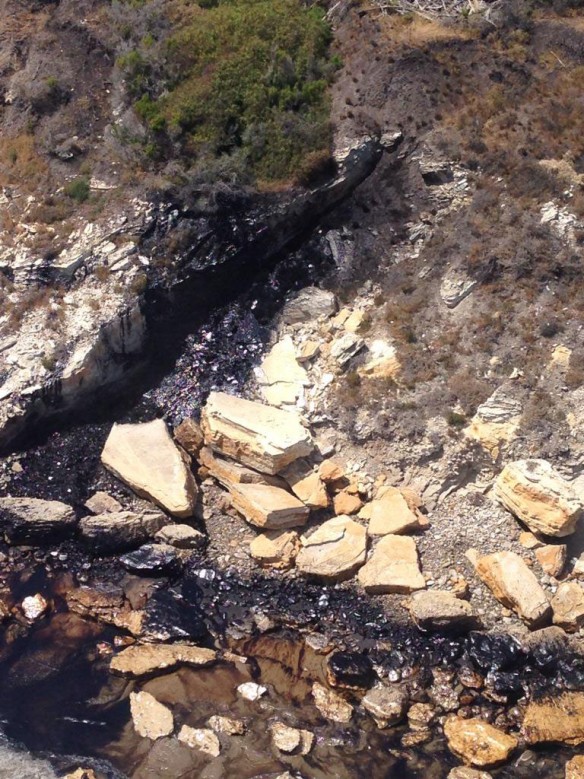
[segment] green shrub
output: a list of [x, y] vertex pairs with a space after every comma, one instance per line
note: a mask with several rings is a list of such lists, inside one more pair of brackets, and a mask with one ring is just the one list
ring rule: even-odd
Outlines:
[[90, 186], [88, 178], [85, 176], [80, 176], [66, 184], [64, 189], [66, 196], [79, 203], [83, 203], [88, 199], [90, 192]]

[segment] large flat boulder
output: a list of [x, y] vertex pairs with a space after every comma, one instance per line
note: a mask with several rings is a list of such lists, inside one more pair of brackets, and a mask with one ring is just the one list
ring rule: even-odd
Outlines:
[[350, 577], [365, 562], [367, 543], [366, 530], [362, 525], [347, 516], [339, 516], [325, 522], [314, 531], [310, 536], [302, 538], [302, 547], [296, 559], [296, 566], [304, 574], [317, 576], [326, 580], [339, 581]]
[[545, 460], [530, 459], [517, 461], [507, 464], [497, 479], [494, 490], [494, 496], [534, 532], [556, 537], [567, 536], [574, 532], [577, 523], [583, 512], [583, 505], [579, 496], [567, 481]]
[[564, 692], [551, 698], [530, 701], [525, 712], [522, 728], [522, 732], [528, 744], [555, 743], [563, 743], [575, 746], [584, 743], [584, 692]]
[[543, 626], [549, 619], [551, 610], [548, 598], [535, 576], [520, 556], [513, 552], [505, 551], [477, 558], [475, 567], [477, 574], [491, 590], [496, 598], [505, 606], [513, 610], [531, 627]]
[[270, 476], [243, 465], [233, 460], [222, 457], [213, 452], [209, 447], [203, 447], [199, 454], [199, 462], [208, 472], [211, 477], [228, 489], [235, 485], [244, 484], [267, 484], [283, 488], [287, 486], [285, 480], [277, 476]]
[[56, 501], [51, 501], [33, 498], [17, 497], [2, 497], [0, 501], [0, 527], [7, 542], [11, 544], [42, 544], [51, 542], [70, 535], [74, 532], [77, 521], [74, 510], [69, 505]]
[[390, 534], [401, 534], [421, 529], [420, 514], [414, 506], [406, 498], [399, 489], [392, 487], [387, 487], [381, 495], [367, 505], [360, 516], [369, 516], [368, 534], [374, 536], [382, 536]]
[[307, 371], [298, 363], [295, 347], [291, 337], [287, 335], [273, 346], [260, 365], [256, 370], [256, 377], [264, 399], [271, 405], [280, 407], [287, 406], [294, 406], [303, 393], [306, 386], [310, 386]]
[[257, 527], [273, 530], [279, 530], [302, 526], [306, 523], [310, 510], [292, 494], [278, 487], [262, 484], [241, 484], [232, 487], [230, 491], [233, 507], [251, 524]]
[[371, 556], [364, 567], [359, 572], [359, 582], [367, 592], [376, 594], [399, 593], [409, 593], [426, 588], [425, 580], [420, 570], [415, 540], [407, 536], [387, 535], [380, 539]]
[[154, 537], [156, 533], [169, 523], [169, 519], [161, 511], [145, 511], [141, 512], [120, 511], [113, 513], [105, 513], [80, 519], [79, 528], [81, 537], [94, 548], [103, 551], [114, 551], [130, 549], [140, 545]]
[[302, 424], [300, 417], [296, 412], [283, 410], [223, 393], [213, 392], [209, 396], [202, 415], [202, 427], [206, 444], [216, 451], [262, 472], [275, 475], [293, 461], [312, 453], [314, 445], [309, 432]]
[[147, 423], [120, 425], [114, 424], [101, 455], [103, 465], [129, 486], [136, 493], [151, 500], [172, 515], [182, 518], [193, 516], [197, 494], [197, 487], [193, 476], [172, 439], [163, 420], [155, 420]]
[[218, 657], [216, 651], [211, 649], [193, 646], [177, 644], [150, 644], [129, 646], [113, 657], [110, 663], [110, 670], [115, 673], [126, 676], [135, 677], [147, 676], [156, 672], [169, 672], [182, 665], [193, 667], [206, 667], [214, 663]]

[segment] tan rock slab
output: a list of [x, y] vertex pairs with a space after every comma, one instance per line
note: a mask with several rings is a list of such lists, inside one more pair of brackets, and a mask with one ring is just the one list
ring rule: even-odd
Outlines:
[[366, 531], [364, 527], [347, 516], [339, 516], [325, 522], [320, 526], [309, 537], [303, 536], [301, 540], [302, 547], [296, 559], [296, 566], [302, 573], [336, 581], [348, 578], [365, 562], [367, 544]]
[[470, 765], [478, 767], [487, 767], [499, 765], [507, 760], [518, 745], [518, 740], [479, 718], [463, 719], [456, 716], [451, 716], [446, 719], [444, 726], [444, 731], [450, 751], [461, 760]]
[[258, 535], [250, 544], [250, 552], [251, 556], [264, 566], [269, 567], [286, 569], [292, 567], [300, 548], [300, 540], [299, 535], [296, 531], [290, 530], [282, 531], [270, 531]]
[[202, 427], [206, 443], [211, 448], [250, 467], [272, 475], [276, 474], [296, 459], [310, 455], [315, 447], [310, 434], [302, 424], [300, 417], [296, 412], [282, 410], [266, 405], [217, 392], [212, 392], [203, 410]]
[[505, 467], [497, 479], [494, 489], [494, 496], [510, 511], [521, 520], [534, 532], [556, 537], [562, 537], [572, 534], [582, 514], [583, 508], [581, 500], [573, 488], [547, 461], [531, 459], [512, 462]]
[[553, 743], [563, 743], [575, 746], [584, 743], [584, 692], [564, 692], [556, 696], [536, 701], [532, 700], [528, 703], [525, 713], [522, 728], [522, 732], [528, 744]]
[[486, 772], [462, 766], [452, 769], [449, 773], [447, 779], [492, 779], [492, 775]]
[[209, 727], [218, 733], [224, 733], [228, 735], [243, 735], [246, 731], [245, 723], [241, 720], [231, 718], [220, 715], [214, 715], [209, 718], [208, 723]]
[[564, 569], [567, 558], [567, 546], [562, 544], [555, 545], [545, 545], [539, 548], [535, 549], [535, 556], [544, 572], [553, 577], [558, 577]]
[[316, 706], [320, 712], [325, 718], [336, 722], [345, 723], [351, 720], [353, 712], [353, 707], [339, 694], [329, 689], [316, 681], [312, 688], [312, 695]]
[[230, 492], [233, 506], [249, 523], [257, 527], [268, 529], [285, 529], [302, 526], [306, 523], [310, 512], [308, 508], [292, 494], [278, 487], [259, 484], [242, 484], [232, 487]]
[[394, 379], [398, 376], [401, 367], [398, 359], [396, 347], [392, 344], [377, 338], [372, 342], [369, 348], [369, 359], [358, 371], [360, 375], [367, 378], [382, 379]]
[[232, 460], [217, 455], [208, 447], [203, 447], [199, 454], [199, 461], [208, 471], [211, 476], [227, 489], [242, 484], [265, 484], [286, 489], [287, 485], [286, 481], [278, 476], [273, 476], [261, 473]]
[[100, 491], [98, 491], [85, 502], [85, 507], [94, 514], [113, 513], [123, 511], [123, 505], [112, 496], [107, 493]]
[[107, 513], [84, 517], [79, 521], [79, 529], [81, 537], [93, 548], [97, 549], [120, 550], [140, 545], [153, 537], [171, 521], [166, 515], [157, 510], [139, 512], [125, 511]]
[[519, 538], [519, 542], [524, 548], [532, 550], [545, 546], [545, 542], [532, 533], [528, 531], [520, 532]]
[[174, 729], [173, 713], [165, 706], [159, 702], [149, 693], [144, 691], [130, 693], [130, 707], [134, 728], [140, 736], [154, 740], [170, 735]]
[[390, 534], [399, 534], [419, 530], [421, 526], [418, 512], [412, 509], [402, 492], [396, 488], [390, 487], [384, 489], [383, 494], [368, 505], [369, 520], [368, 533], [373, 536], [382, 536]]
[[173, 670], [177, 667], [183, 665], [194, 667], [206, 667], [211, 665], [217, 660], [217, 654], [215, 650], [199, 647], [177, 644], [148, 644], [146, 645], [132, 645], [113, 657], [110, 663], [110, 670], [115, 673], [135, 677], [149, 675], [158, 671], [165, 672]]
[[183, 518], [192, 516], [196, 502], [197, 488], [193, 475], [185, 464], [163, 421], [159, 419], [148, 423], [121, 425], [114, 424], [101, 455], [103, 465], [129, 486], [140, 496], [148, 498], [172, 515]]
[[371, 556], [365, 565], [359, 572], [358, 578], [360, 583], [367, 592], [376, 594], [397, 593], [408, 593], [425, 588], [425, 580], [420, 570], [417, 549], [414, 539], [408, 537], [396, 535], [386, 535], [379, 540]]
[[325, 485], [318, 472], [312, 469], [312, 466], [304, 460], [297, 460], [284, 469], [281, 474], [296, 496], [300, 500], [311, 509], [322, 509], [327, 508], [329, 504], [329, 500]]
[[584, 755], [576, 755], [567, 762], [565, 769], [565, 779], [584, 779]]
[[193, 549], [200, 548], [206, 544], [206, 536], [197, 529], [185, 524], [171, 524], [164, 527], [155, 534], [155, 539], [161, 543], [170, 545], [180, 549]]
[[457, 597], [449, 591], [429, 590], [415, 593], [410, 600], [408, 607], [414, 621], [421, 630], [434, 631], [459, 631], [473, 629], [479, 627], [479, 621], [471, 606], [468, 602]]
[[314, 740], [314, 734], [307, 730], [303, 730], [290, 727], [281, 722], [277, 722], [271, 725], [272, 742], [278, 751], [288, 754], [297, 753], [303, 755], [307, 754], [311, 751]]
[[368, 691], [362, 700], [363, 707], [372, 715], [380, 729], [389, 727], [399, 723], [404, 719], [407, 710], [408, 696], [406, 691], [398, 688], [383, 686], [379, 686]]
[[343, 490], [335, 495], [333, 502], [335, 514], [340, 515], [350, 515], [355, 514], [363, 507], [363, 502], [358, 495], [352, 494], [345, 490]]
[[552, 599], [551, 604], [553, 615], [553, 623], [558, 626], [569, 632], [573, 632], [577, 631], [584, 626], [584, 588], [577, 582], [562, 582], [559, 586]]
[[221, 751], [221, 746], [218, 738], [213, 730], [204, 728], [193, 728], [183, 724], [177, 736], [178, 740], [188, 746], [212, 757], [218, 757]]
[[272, 347], [256, 371], [256, 376], [263, 396], [268, 403], [275, 406], [294, 405], [302, 394], [305, 387], [310, 385], [307, 372], [297, 361], [295, 347], [291, 337], [287, 335]]
[[476, 571], [478, 575], [503, 605], [513, 610], [531, 627], [539, 627], [549, 619], [551, 612], [547, 596], [535, 576], [520, 556], [513, 552], [505, 551], [477, 558]]
[[302, 364], [309, 362], [318, 356], [320, 352], [320, 343], [313, 340], [307, 340], [302, 346], [297, 356], [298, 362]]

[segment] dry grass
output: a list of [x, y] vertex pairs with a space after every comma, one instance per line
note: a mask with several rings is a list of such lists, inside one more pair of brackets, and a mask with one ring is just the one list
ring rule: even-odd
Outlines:
[[45, 161], [36, 150], [34, 135], [25, 133], [17, 136], [0, 138], [0, 186], [17, 186], [21, 189], [31, 192], [48, 183], [49, 169]]

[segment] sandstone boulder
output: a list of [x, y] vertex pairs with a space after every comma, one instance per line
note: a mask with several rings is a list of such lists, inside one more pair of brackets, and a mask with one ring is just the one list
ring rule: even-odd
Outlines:
[[399, 534], [419, 530], [422, 526], [419, 512], [399, 489], [392, 487], [387, 487], [382, 491], [380, 496], [366, 506], [367, 514], [369, 518], [368, 533], [373, 536], [382, 536], [390, 534]]
[[292, 463], [283, 470], [281, 474], [296, 496], [300, 500], [308, 507], [316, 509], [327, 508], [329, 504], [329, 500], [325, 485], [321, 479], [318, 471], [313, 470], [308, 462], [301, 459]]
[[553, 577], [557, 577], [563, 572], [567, 557], [567, 546], [563, 544], [558, 544], [554, 545], [545, 545], [539, 548], [535, 549], [535, 556], [544, 572]]
[[314, 448], [310, 433], [303, 427], [298, 413], [277, 409], [270, 406], [217, 392], [212, 392], [209, 397], [202, 414], [202, 427], [206, 443], [212, 449], [260, 471], [274, 475], [298, 458], [310, 455]]
[[582, 501], [568, 482], [560, 476], [546, 460], [521, 460], [507, 464], [497, 479], [494, 490], [495, 497], [534, 532], [556, 537], [562, 537], [573, 533], [583, 511]]
[[270, 405], [281, 407], [286, 406], [294, 406], [303, 393], [305, 387], [310, 385], [307, 372], [297, 361], [295, 348], [291, 337], [287, 335], [273, 346], [256, 370], [256, 377], [263, 396]]
[[298, 533], [292, 530], [287, 530], [283, 531], [269, 531], [259, 535], [250, 543], [250, 555], [262, 565], [267, 567], [287, 569], [293, 566], [296, 557], [300, 548], [300, 542]]
[[104, 466], [129, 486], [139, 495], [150, 499], [170, 514], [179, 517], [189, 517], [193, 515], [197, 494], [197, 490], [193, 475], [185, 464], [163, 421], [159, 419], [148, 423], [121, 425], [115, 424], [110, 433], [101, 456]]
[[478, 718], [465, 719], [455, 716], [451, 716], [446, 719], [444, 726], [444, 731], [450, 751], [461, 760], [470, 765], [478, 767], [486, 767], [499, 765], [507, 760], [518, 745], [518, 740], [514, 737], [506, 734], [499, 729]]
[[310, 536], [301, 538], [302, 546], [296, 560], [296, 566], [302, 573], [316, 576], [328, 580], [338, 581], [348, 578], [365, 562], [367, 541], [365, 528], [361, 525], [347, 516], [339, 516], [325, 522], [320, 526]]
[[359, 582], [367, 592], [376, 594], [393, 593], [408, 593], [425, 588], [425, 580], [420, 570], [417, 549], [414, 539], [408, 537], [395, 535], [387, 535], [379, 540], [370, 558], [365, 565], [359, 572]]
[[218, 738], [213, 730], [204, 728], [193, 728], [187, 725], [183, 725], [177, 735], [177, 739], [191, 748], [213, 757], [218, 757], [221, 751], [221, 746]]
[[584, 743], [584, 692], [564, 692], [551, 698], [530, 701], [527, 706], [522, 727], [522, 732], [528, 744], [555, 743], [563, 743], [575, 746]]
[[403, 689], [383, 686], [379, 686], [368, 691], [362, 700], [362, 705], [374, 718], [379, 728], [386, 728], [399, 723], [404, 719], [407, 710], [408, 698], [407, 692]]
[[333, 502], [335, 513], [338, 515], [348, 515], [355, 514], [362, 508], [363, 503], [359, 496], [350, 492], [347, 490], [342, 490], [335, 495]]
[[558, 626], [569, 632], [573, 632], [577, 631], [584, 626], [584, 589], [579, 582], [562, 582], [559, 586], [551, 601], [551, 605], [553, 613], [553, 623]]
[[174, 728], [173, 713], [165, 706], [156, 700], [152, 695], [145, 691], [130, 693], [130, 707], [134, 728], [140, 736], [154, 740], [170, 735]]
[[280, 530], [305, 525], [310, 512], [308, 508], [293, 495], [278, 487], [260, 484], [242, 484], [232, 487], [230, 492], [233, 506], [249, 523], [257, 527]]
[[412, 597], [409, 604], [409, 610], [415, 623], [421, 630], [430, 631], [465, 631], [479, 627], [479, 621], [470, 604], [466, 601], [458, 598], [449, 591], [429, 590], [415, 593]]
[[491, 590], [496, 598], [505, 606], [512, 609], [531, 627], [537, 627], [543, 625], [549, 619], [551, 611], [547, 596], [534, 575], [520, 556], [513, 552], [506, 551], [480, 557], [476, 563], [476, 571], [479, 576]]
[[217, 455], [208, 447], [204, 447], [200, 450], [199, 459], [201, 465], [205, 467], [211, 477], [215, 479], [227, 489], [242, 484], [265, 484], [286, 489], [288, 483], [282, 478], [261, 473], [232, 460]]
[[348, 702], [339, 694], [327, 688], [322, 684], [315, 682], [312, 688], [312, 694], [316, 707], [325, 718], [337, 722], [344, 723], [349, 722], [352, 717], [353, 711], [352, 705]]
[[83, 518], [79, 524], [80, 536], [95, 549], [103, 551], [126, 550], [140, 545], [152, 538], [165, 526], [169, 524], [169, 519], [162, 513], [158, 511], [145, 511], [138, 513], [127, 511], [122, 511], [115, 513], [106, 513]]
[[205, 667], [211, 665], [216, 661], [217, 655], [216, 650], [192, 646], [177, 644], [150, 644], [146, 645], [131, 645], [113, 657], [110, 663], [110, 670], [114, 673], [126, 676], [137, 677], [146, 676], [156, 672], [169, 672], [182, 665], [193, 667]]
[[66, 504], [56, 501], [50, 501], [33, 498], [4, 497], [0, 499], [0, 528], [3, 532], [6, 541], [10, 544], [43, 544], [69, 536], [74, 532], [77, 522], [74, 510]]
[[584, 755], [576, 755], [567, 762], [565, 769], [565, 779], [584, 779]]

